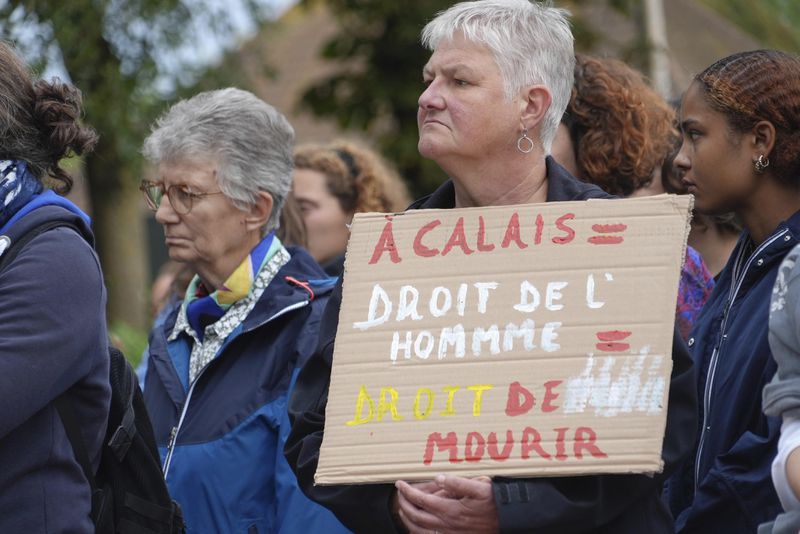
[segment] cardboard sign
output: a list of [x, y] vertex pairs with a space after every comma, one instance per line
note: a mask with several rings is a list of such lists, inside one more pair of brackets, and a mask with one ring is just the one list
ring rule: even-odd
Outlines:
[[669, 384], [674, 320], [680, 271], [684, 259], [692, 197], [663, 195], [641, 199], [584, 201], [452, 210], [421, 210], [392, 215], [376, 214], [356, 215], [351, 229], [322, 448], [315, 480], [317, 484], [364, 483], [430, 479], [442, 472], [464, 475], [545, 476], [598, 473], [660, 472]]

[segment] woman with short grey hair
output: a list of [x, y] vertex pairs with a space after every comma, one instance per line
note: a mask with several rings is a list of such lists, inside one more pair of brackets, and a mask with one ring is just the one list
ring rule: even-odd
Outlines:
[[[422, 41], [433, 53], [421, 72], [426, 86], [418, 100], [419, 153], [437, 163], [451, 179], [429, 196], [416, 201], [410, 209], [441, 209], [582, 200], [610, 197], [598, 187], [578, 181], [549, 156], [551, 144], [571, 93], [574, 62], [573, 41], [565, 11], [526, 0], [482, 0], [458, 3], [435, 17], [423, 30]], [[672, 519], [660, 498], [662, 476], [630, 475], [508, 479], [441, 475], [430, 481], [364, 486], [327, 486], [313, 485], [324, 428], [327, 394], [341, 295], [339, 285], [322, 323], [319, 350], [301, 371], [289, 409], [294, 424], [285, 451], [306, 493], [333, 510], [348, 527], [360, 532], [392, 532], [430, 533], [560, 532], [657, 533], [673, 531]], [[667, 472], [689, 453], [694, 441], [695, 413], [691, 361], [682, 340], [674, 336], [673, 370], [663, 454]]]
[[549, 154], [561, 117], [569, 102], [572, 89], [574, 64], [573, 39], [566, 10], [548, 7], [525, 0], [485, 0], [480, 2], [461, 2], [442, 12], [424, 27], [421, 38], [422, 44], [432, 52], [461, 33], [467, 40], [478, 44], [491, 54], [500, 72], [506, 100], [510, 102], [526, 87], [539, 85], [547, 88], [552, 100], [543, 117], [539, 139], [545, 154]]
[[291, 188], [294, 133], [284, 116], [250, 93], [233, 88], [199, 94], [176, 104], [159, 118], [142, 151], [154, 167], [154, 177], [141, 183], [146, 202], [163, 228], [170, 259], [187, 264], [195, 274], [182, 300], [176, 303], [150, 335], [149, 362], [145, 380], [145, 401], [152, 417], [167, 484], [173, 497], [181, 504], [189, 532], [347, 532], [329, 512], [305, 498], [281, 453], [289, 427], [285, 408], [294, 370], [305, 362], [317, 343], [317, 324], [332, 287], [324, 273], [303, 249], [284, 246], [276, 235], [282, 206]]
[[238, 207], [244, 209], [255, 205], [259, 192], [267, 192], [272, 196], [274, 209], [264, 229], [265, 233], [277, 229], [280, 211], [291, 188], [293, 163], [294, 130], [282, 114], [249, 92], [233, 88], [201, 93], [191, 99], [177, 103], [163, 116], [156, 121], [155, 129], [145, 142], [142, 153], [153, 164], [189, 158], [215, 158], [219, 165], [219, 188]]

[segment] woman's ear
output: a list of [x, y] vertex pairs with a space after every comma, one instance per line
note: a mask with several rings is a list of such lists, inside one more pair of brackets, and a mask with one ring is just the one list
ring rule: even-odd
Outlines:
[[530, 131], [534, 131], [539, 129], [546, 113], [550, 107], [552, 102], [552, 96], [550, 91], [545, 85], [534, 85], [527, 88], [522, 95], [521, 123]]
[[762, 154], [768, 158], [774, 147], [776, 139], [776, 131], [774, 125], [768, 121], [760, 121], [753, 127], [754, 143], [754, 148], [757, 152], [756, 157]]
[[262, 191], [257, 193], [256, 201], [247, 213], [244, 220], [247, 231], [257, 231], [264, 227], [269, 219], [273, 209], [274, 204], [272, 196], [268, 192]]

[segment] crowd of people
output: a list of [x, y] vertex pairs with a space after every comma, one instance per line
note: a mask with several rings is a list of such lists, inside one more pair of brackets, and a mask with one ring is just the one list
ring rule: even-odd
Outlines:
[[[169, 107], [154, 124], [141, 149], [152, 170], [139, 187], [163, 232], [170, 259], [154, 287], [152, 332], [139, 376], [167, 488], [182, 510], [187, 533], [408, 532], [414, 534], [467, 532], [784, 533], [800, 531], [800, 74], [800, 57], [774, 49], [743, 52], [720, 59], [695, 76], [676, 107], [657, 95], [643, 75], [621, 61], [575, 54], [566, 11], [530, 0], [479, 0], [459, 3], [436, 15], [421, 32], [421, 43], [429, 50], [418, 107], [419, 153], [439, 165], [449, 179], [431, 194], [412, 202], [404, 182], [388, 161], [362, 144], [342, 140], [294, 147], [294, 129], [279, 111], [251, 93], [233, 88], [204, 92]], [[441, 475], [430, 481], [315, 486], [342, 295], [350, 223], [355, 213], [498, 206], [663, 194], [693, 194], [695, 215], [678, 290], [661, 473], [512, 478]], [[95, 499], [64, 428], [60, 399], [70, 396], [92, 466], [98, 468], [110, 399], [105, 289], [88, 216], [63, 197], [73, 182], [59, 164], [66, 155], [91, 152], [98, 135], [81, 121], [81, 92], [67, 83], [35, 79], [10, 46], [0, 43], [0, 318], [0, 379], [4, 396], [0, 424], [0, 532], [94, 532], [91, 513]], [[52, 222], [5, 262], [2, 254], [28, 232]]]

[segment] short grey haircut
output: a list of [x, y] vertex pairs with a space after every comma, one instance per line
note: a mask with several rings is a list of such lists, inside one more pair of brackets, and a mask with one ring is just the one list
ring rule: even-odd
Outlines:
[[266, 191], [273, 197], [273, 210], [262, 232], [276, 230], [279, 226], [280, 212], [292, 185], [294, 130], [285, 117], [273, 107], [249, 92], [234, 88], [203, 92], [175, 104], [156, 121], [152, 132], [145, 141], [142, 152], [146, 159], [156, 165], [167, 162], [178, 162], [204, 158], [217, 163], [220, 190], [240, 209], [248, 209], [254, 205], [259, 192]]
[[440, 13], [423, 28], [421, 42], [427, 49], [434, 51], [441, 42], [451, 40], [459, 30], [469, 40], [484, 45], [491, 51], [502, 74], [507, 98], [511, 100], [524, 87], [536, 84], [545, 85], [551, 91], [552, 103], [544, 117], [540, 137], [545, 153], [549, 154], [559, 124], [570, 99], [574, 75], [574, 39], [570, 28], [568, 11], [552, 7], [550, 3], [532, 2], [528, 0], [480, 0], [459, 3]]

